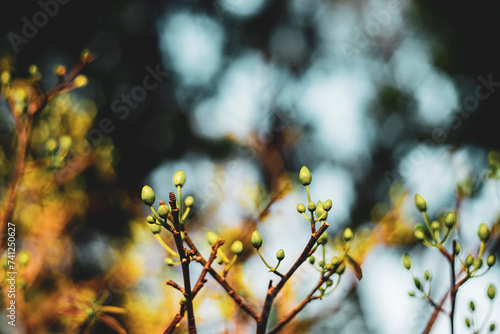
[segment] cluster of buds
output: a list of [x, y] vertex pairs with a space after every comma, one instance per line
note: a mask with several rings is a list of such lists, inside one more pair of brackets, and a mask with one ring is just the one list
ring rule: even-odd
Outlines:
[[[156, 211], [153, 206], [156, 201], [156, 196], [154, 191], [150, 186], [146, 185], [142, 187], [141, 198], [143, 203], [150, 208], [152, 214], [146, 215], [146, 222], [148, 223], [150, 230], [155, 236], [158, 241], [171, 256], [179, 258], [179, 254], [172, 250], [163, 240], [160, 235], [162, 227], [172, 230], [172, 209], [170, 205], [162, 200], [160, 200]], [[185, 185], [186, 177], [184, 170], [178, 170], [173, 177], [173, 184], [178, 190], [177, 207], [179, 210], [179, 221], [182, 227], [190, 211], [194, 204], [194, 200], [192, 196], [186, 197], [182, 206], [181, 188]], [[176, 262], [171, 258], [166, 258], [165, 262], [168, 266], [172, 266], [180, 263], [181, 262]], [[181, 237], [184, 238], [183, 233], [181, 230]]]

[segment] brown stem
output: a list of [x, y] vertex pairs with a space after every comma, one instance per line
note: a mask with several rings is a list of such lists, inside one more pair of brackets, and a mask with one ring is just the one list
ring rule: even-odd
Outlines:
[[164, 332], [164, 334], [169, 334], [173, 333], [182, 319], [184, 314], [184, 307], [181, 307], [181, 311], [175, 315], [174, 319], [172, 320], [167, 328]]
[[180, 257], [183, 276], [185, 297], [186, 299], [185, 305], [188, 315], [188, 329], [190, 334], [196, 334], [196, 327], [194, 314], [192, 300], [191, 286], [189, 270], [189, 264], [190, 260], [188, 256], [186, 256], [180, 232], [181, 231], [179, 217], [179, 210], [176, 204], [176, 198], [174, 193], [170, 191], [169, 196], [169, 202], [172, 209], [172, 214], [173, 218], [174, 228], [173, 234], [177, 248]]
[[310, 239], [308, 243], [302, 252], [300, 256], [292, 267], [285, 275], [275, 287], [270, 284], [264, 304], [262, 311], [259, 316], [257, 323], [257, 334], [263, 334], [266, 332], [267, 324], [270, 315], [270, 311], [274, 300], [285, 284], [288, 280], [302, 264], [304, 262], [307, 260], [308, 254], [323, 232], [325, 232], [329, 225], [325, 221], [318, 230], [318, 231], [312, 234]]
[[206, 279], [205, 278], [212, 264], [215, 260], [217, 256], [217, 252], [220, 246], [224, 244], [225, 240], [219, 238], [216, 243], [212, 246], [212, 250], [208, 260], [204, 265], [201, 273], [198, 280], [193, 289], [193, 299], [201, 289], [206, 281]]
[[[454, 318], [455, 306], [456, 296], [458, 289], [457, 287], [456, 289], [455, 276], [455, 257], [454, 255], [450, 255], [450, 267], [451, 271], [450, 275], [451, 281], [450, 297], [451, 305], [451, 310], [449, 315], [451, 328], [451, 334], [454, 334]], [[456, 240], [453, 240], [453, 251], [455, 250], [456, 244]]]
[[[209, 265], [208, 271], [213, 278], [224, 288], [229, 295], [241, 309], [253, 318], [257, 320], [260, 317], [256, 310], [251, 306], [240, 296], [239, 296], [225, 278], [220, 275]], [[205, 266], [207, 262], [198, 250], [195, 245], [192, 241], [187, 233], [185, 233], [185, 240], [187, 244], [196, 254], [199, 258], [200, 263]]]

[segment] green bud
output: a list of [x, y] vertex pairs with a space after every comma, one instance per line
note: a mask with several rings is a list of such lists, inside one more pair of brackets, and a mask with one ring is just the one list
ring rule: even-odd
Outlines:
[[18, 254], [17, 259], [18, 261], [21, 266], [26, 266], [29, 262], [31, 258], [31, 255], [29, 251], [27, 250], [23, 250]]
[[414, 297], [415, 295], [415, 291], [411, 291], [408, 293], [410, 297]]
[[495, 297], [495, 292], [496, 294], [495, 287], [491, 284], [490, 284], [487, 289], [487, 295], [492, 301]]
[[455, 224], [456, 219], [455, 217], [455, 213], [453, 212], [448, 212], [445, 217], [445, 226], [449, 229], [451, 229]]
[[155, 200], [155, 194], [152, 188], [146, 185], [142, 188], [141, 197], [141, 198], [144, 204], [150, 206], [154, 204]]
[[161, 229], [161, 226], [154, 224], [150, 224], [149, 227], [151, 231], [153, 234], [157, 234], [160, 233]]
[[325, 283], [326, 283], [326, 287], [327, 285], [328, 287], [333, 285], [333, 280], [332, 279], [328, 279]]
[[414, 199], [416, 208], [421, 212], [425, 212], [427, 209], [426, 202], [424, 198], [419, 194], [416, 194]]
[[166, 218], [170, 212], [170, 207], [168, 205], [164, 204], [163, 204], [159, 206], [158, 211], [158, 215], [162, 218]]
[[329, 199], [325, 201], [323, 205], [323, 209], [326, 211], [330, 211], [330, 210], [332, 207], [332, 201]]
[[147, 223], [151, 224], [155, 224], [156, 220], [153, 215], [149, 214], [151, 215], [147, 215], [146, 219]]
[[318, 238], [317, 242], [318, 244], [323, 245], [327, 243], [328, 239], [328, 233], [326, 231]]
[[315, 262], [315, 257], [311, 255], [308, 259], [310, 264], [314, 264]]
[[465, 324], [467, 328], [470, 328], [471, 324], [471, 322], [469, 318], [466, 318], [465, 320]]
[[297, 205], [297, 211], [300, 213], [304, 213], [306, 209], [304, 204], [301, 203]]
[[404, 267], [408, 270], [410, 270], [412, 263], [411, 258], [409, 254], [404, 254], [402, 258], [402, 262]]
[[414, 282], [415, 286], [418, 290], [421, 290], [422, 286], [421, 288], [421, 283], [419, 279], [418, 278], [414, 278]]
[[217, 258], [216, 263], [217, 261], [217, 264], [221, 265], [223, 263], [223, 259], [221, 258]]
[[468, 268], [469, 267], [473, 264], [474, 259], [472, 255], [469, 254], [466, 258], [465, 260], [465, 264]]
[[334, 265], [336, 265], [339, 259], [339, 257], [337, 256], [333, 256], [331, 260], [331, 263]]
[[483, 260], [481, 258], [477, 258], [475, 259], [474, 259], [473, 263], [473, 267], [477, 269], [481, 268], [483, 264]]
[[496, 324], [492, 323], [489, 328], [491, 333], [492, 332], [495, 330], [495, 325]]
[[333, 269], [333, 265], [329, 263], [328, 263], [324, 265], [324, 269], [328, 271], [332, 269]]
[[469, 305], [472, 312], [473, 311], [475, 310], [475, 305], [473, 301], [470, 301]]
[[456, 242], [454, 251], [455, 255], [458, 255], [461, 251], [461, 244], [457, 242]]
[[321, 288], [318, 288], [319, 293], [320, 291], [320, 295], [323, 295], [325, 291], [326, 290], [322, 287], [320, 287]]
[[482, 242], [487, 242], [490, 237], [490, 231], [486, 224], [482, 223], [479, 226], [478, 230], [478, 234], [479, 238]]
[[415, 226], [415, 230], [414, 234], [416, 239], [419, 240], [424, 240], [425, 238], [425, 228], [422, 224], [418, 224]]
[[318, 203], [316, 205], [316, 213], [315, 211], [316, 218], [320, 218], [323, 214], [326, 211], [323, 208], [323, 203], [322, 201], [318, 201]]
[[346, 266], [344, 261], [342, 261], [339, 265], [336, 271], [336, 272], [339, 276], [343, 274], [345, 272]]
[[496, 262], [496, 256], [493, 254], [492, 254], [488, 256], [486, 260], [487, 266], [490, 267], [494, 266]]
[[312, 180], [312, 176], [309, 170], [306, 166], [303, 166], [300, 170], [299, 175], [299, 179], [301, 183], [305, 186], [310, 184]]
[[174, 266], [175, 263], [173, 259], [172, 258], [168, 258], [168, 256], [165, 260], [165, 264], [171, 267]]
[[187, 302], [187, 300], [185, 296], [182, 296], [179, 302], [181, 304], [183, 304]]
[[262, 245], [263, 244], [263, 240], [260, 234], [256, 229], [252, 234], [251, 237], [251, 243], [252, 245], [255, 249], [259, 249]]
[[431, 224], [431, 228], [433, 231], [441, 229], [440, 228], [440, 223], [436, 220], [434, 220]]
[[429, 271], [425, 271], [424, 274], [424, 278], [427, 282], [429, 280], [431, 276]]
[[344, 231], [343, 236], [344, 240], [347, 242], [351, 241], [353, 237], [353, 232], [350, 228], [346, 228]]
[[182, 170], [177, 170], [173, 177], [173, 182], [174, 186], [178, 186], [183, 187], [184, 184], [186, 180], [186, 176], [184, 171]]
[[212, 231], [207, 231], [206, 236], [208, 243], [213, 246], [218, 240], [219, 238], [218, 234]]
[[321, 259], [318, 263], [319, 268], [320, 267], [324, 267], [325, 266], [325, 262], [322, 260]]
[[237, 240], [235, 241], [234, 241], [231, 247], [231, 251], [235, 254], [237, 255], [241, 255], [243, 251], [243, 245], [241, 241]]
[[285, 257], [285, 253], [283, 249], [282, 249], [278, 250], [278, 251], [276, 255], [276, 257], [278, 261], [282, 261]]
[[192, 196], [188, 196], [187, 198], [186, 196], [185, 202], [185, 206], [188, 207], [192, 207], [194, 203], [194, 198]]
[[310, 212], [314, 212], [316, 210], [316, 206], [315, 203], [311, 202], [308, 204], [308, 209]]

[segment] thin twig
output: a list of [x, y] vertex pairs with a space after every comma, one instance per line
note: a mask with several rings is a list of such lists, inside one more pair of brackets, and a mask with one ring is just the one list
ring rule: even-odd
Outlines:
[[173, 234], [177, 248], [180, 257], [184, 284], [184, 295], [186, 299], [185, 305], [188, 315], [188, 329], [190, 334], [196, 334], [196, 327], [194, 314], [192, 301], [191, 286], [189, 270], [189, 266], [190, 260], [188, 256], [186, 256], [180, 232], [181, 231], [179, 219], [179, 210], [177, 207], [175, 194], [171, 191], [169, 194], [169, 202], [172, 209], [172, 213], [174, 226], [174, 232]]
[[[259, 317], [259, 313], [251, 306], [240, 296], [236, 292], [228, 282], [225, 278], [220, 275], [210, 266], [208, 270], [210, 274], [226, 291], [229, 295], [241, 309], [253, 318], [257, 320]], [[196, 254], [199, 258], [200, 263], [205, 266], [207, 262], [198, 250], [195, 245], [192, 241], [187, 233], [185, 231], [185, 239], [186, 243]]]
[[261, 312], [257, 321], [257, 334], [264, 334], [266, 330], [271, 308], [274, 300], [285, 284], [288, 280], [302, 264], [302, 263], [306, 261], [309, 253], [312, 248], [315, 244], [323, 232], [325, 232], [329, 225], [325, 221], [318, 230], [318, 231], [312, 234], [310, 239], [300, 256], [292, 267], [285, 275], [275, 287], [270, 284], [264, 304]]

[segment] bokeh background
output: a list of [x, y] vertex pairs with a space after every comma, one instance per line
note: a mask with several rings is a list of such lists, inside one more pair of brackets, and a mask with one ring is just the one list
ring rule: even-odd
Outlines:
[[[98, 58], [83, 71], [89, 81], [87, 85], [64, 96], [36, 122], [31, 157], [46, 157], [45, 143], [52, 138], [70, 137], [74, 145], [59, 160], [48, 165], [52, 174], [79, 154], [77, 143], [91, 149], [92, 159], [81, 164], [72, 180], [48, 190], [42, 186], [48, 171], [27, 175], [16, 203], [14, 221], [18, 223], [18, 247], [32, 252], [32, 264], [26, 268], [27, 333], [63, 332], [77, 320], [52, 310], [84, 295], [92, 301], [103, 288], [112, 291], [107, 303], [128, 310], [117, 318], [130, 333], [161, 332], [177, 309], [178, 294], [164, 285], [165, 280], [181, 278], [179, 267], [167, 268], [163, 261], [166, 255], [151, 234], [143, 217], [148, 213], [140, 201], [140, 190], [145, 183], [154, 187], [158, 198], [165, 199], [174, 188], [170, 180], [177, 169], [186, 170], [187, 182], [183, 192], [195, 198], [194, 218], [189, 228], [206, 255], [210, 251], [204, 235], [210, 229], [229, 239], [248, 240], [248, 232], [258, 226], [266, 243], [264, 254], [271, 258], [280, 247], [288, 253], [282, 267], [290, 266], [308, 236], [308, 226], [294, 208], [307, 198], [296, 176], [302, 164], [313, 172], [312, 199], [333, 199], [329, 220], [332, 240], [348, 225], [358, 233], [357, 254], [365, 275], [359, 285], [351, 272], [335, 294], [310, 304], [288, 331], [310, 333], [416, 333], [422, 331], [432, 310], [425, 301], [407, 296], [413, 282], [400, 263], [402, 253], [412, 252], [418, 275], [428, 268], [434, 274], [433, 290], [439, 300], [449, 281], [438, 251], [425, 249], [412, 238], [413, 225], [422, 220], [413, 206], [413, 195], [420, 192], [427, 200], [431, 217], [459, 207], [460, 237], [465, 253], [477, 248], [476, 228], [482, 221], [491, 226], [497, 219], [500, 207], [499, 181], [487, 178], [488, 152], [500, 149], [500, 93], [498, 3], [435, 1], [330, 1], [314, 0], [266, 1], [225, 0], [203, 1], [93, 1], [73, 0], [61, 5], [33, 36], [13, 45], [13, 33], [23, 37], [23, 17], [30, 21], [44, 6], [34, 1], [2, 2], [0, 14], [0, 71], [10, 71], [12, 77], [27, 78], [29, 65], [36, 64], [42, 74], [41, 85], [45, 90], [56, 83], [54, 65], [74, 66], [83, 48], [89, 48]], [[199, 333], [251, 332], [252, 323], [238, 312], [214, 283], [203, 291], [199, 308]], [[476, 298], [480, 322], [489, 306], [484, 291], [489, 283], [500, 283], [500, 272], [493, 268], [488, 274], [467, 284], [460, 292], [456, 320], [457, 333], [467, 333], [464, 323], [469, 299]], [[240, 287], [259, 306], [271, 277], [250, 249], [237, 279]], [[1, 197], [3, 201], [10, 178], [15, 150], [15, 130], [5, 106], [0, 101]], [[312, 279], [315, 270], [303, 268], [280, 304], [285, 309], [307, 293], [301, 287]], [[447, 318], [440, 316], [433, 333], [449, 331]], [[155, 88], [146, 88], [144, 78], [152, 72], [158, 73]], [[112, 331], [98, 322], [89, 329], [93, 334]], [[0, 333], [12, 331], [1, 319]], [[498, 301], [492, 314], [500, 314]], [[37, 190], [44, 196], [28, 196]], [[99, 128], [104, 119], [107, 131]]]

